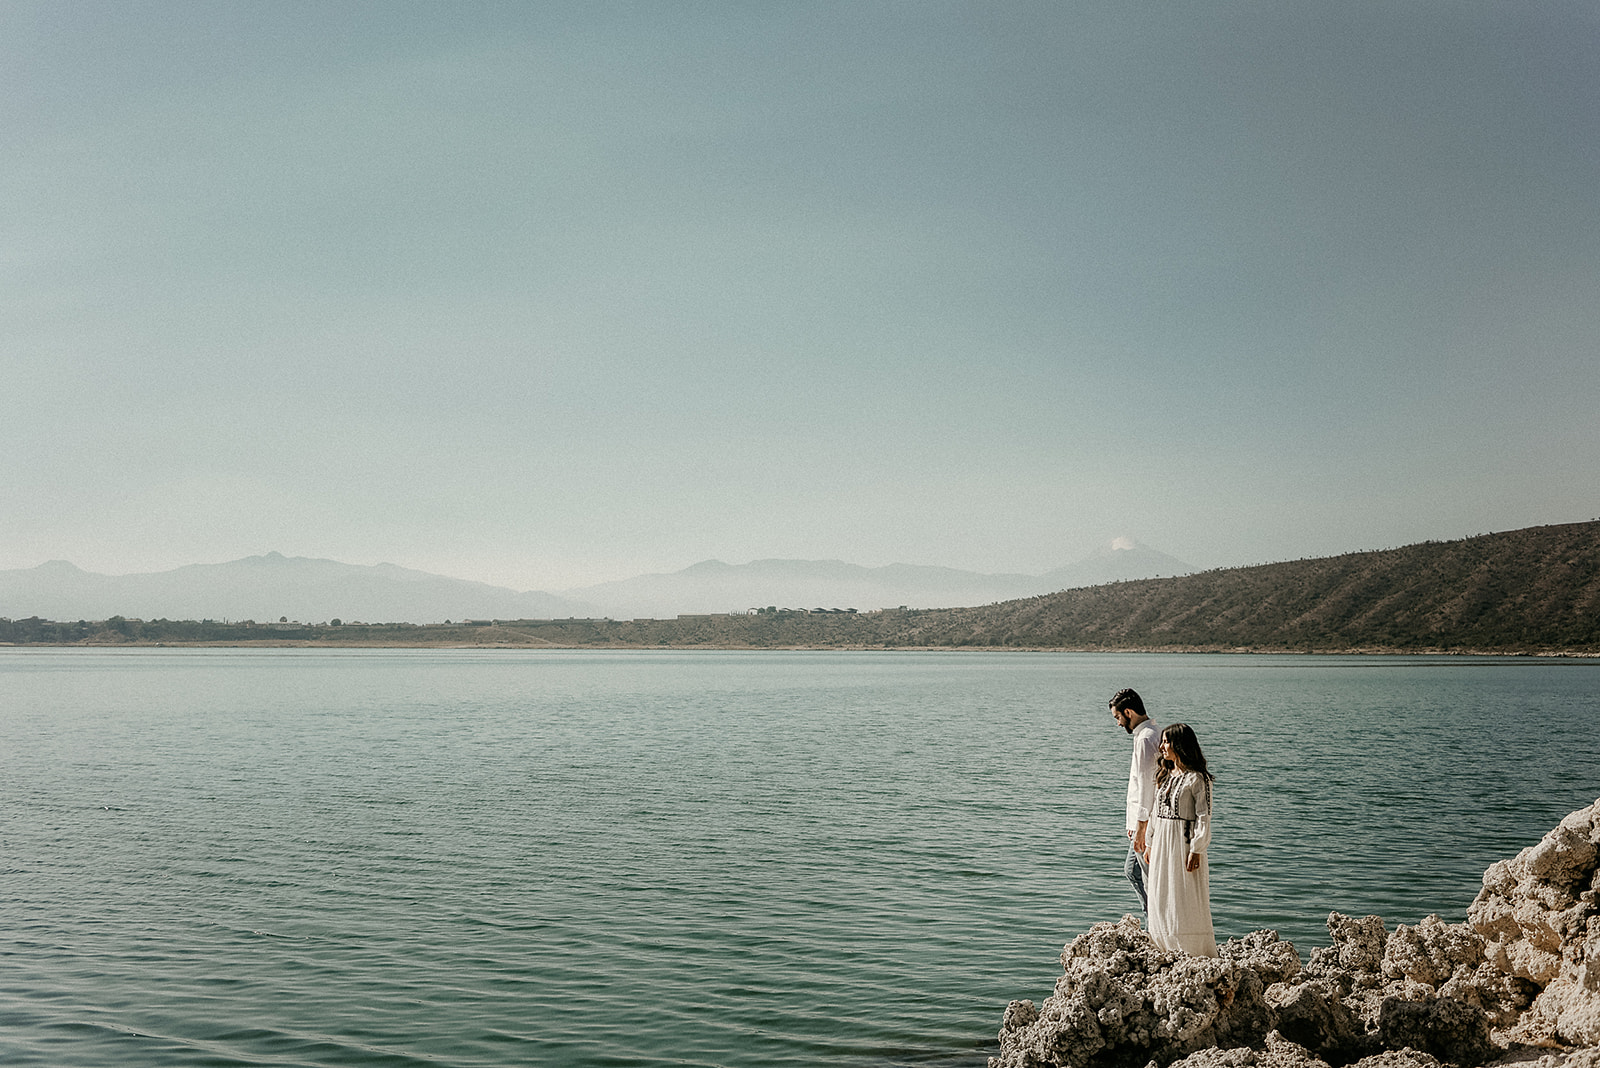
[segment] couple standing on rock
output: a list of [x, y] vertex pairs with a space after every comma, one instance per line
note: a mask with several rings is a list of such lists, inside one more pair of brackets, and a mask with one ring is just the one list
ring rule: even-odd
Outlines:
[[1210, 911], [1206, 849], [1211, 836], [1211, 775], [1193, 729], [1179, 722], [1161, 730], [1148, 716], [1138, 692], [1125, 688], [1114, 694], [1109, 703], [1113, 718], [1134, 740], [1127, 797], [1126, 830], [1131, 842], [1124, 870], [1147, 914], [1149, 935], [1162, 949], [1198, 956], [1218, 955]]

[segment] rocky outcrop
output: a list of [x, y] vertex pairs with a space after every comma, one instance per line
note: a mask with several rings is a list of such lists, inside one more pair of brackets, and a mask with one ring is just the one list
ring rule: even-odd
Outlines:
[[1227, 944], [1221, 957], [1192, 957], [1162, 951], [1144, 931], [1136, 918], [1129, 916], [1117, 924], [1100, 923], [1067, 946], [1062, 953], [1063, 974], [1040, 1010], [1028, 1002], [1014, 1002], [1007, 1010], [1002, 1033], [1003, 1057], [990, 1063], [1019, 1068], [1061, 1064], [1141, 1067], [1152, 1058], [1164, 1063], [1209, 1047], [1246, 1047], [1263, 1043], [1274, 1016], [1265, 996], [1268, 984], [1301, 971], [1293, 946], [1266, 932]]
[[1600, 836], [1600, 807], [1600, 803], [1570, 814], [1538, 843], [1506, 861], [1497, 862], [1485, 872], [1482, 890], [1469, 908], [1469, 924], [1486, 940], [1485, 953], [1495, 970], [1522, 980], [1539, 991], [1528, 1009], [1508, 1030], [1514, 1039], [1535, 1046], [1600, 1046]]
[[1096, 925], [1066, 946], [1054, 992], [1041, 1005], [1015, 1000], [1005, 1011], [992, 1068], [1424, 1068], [1526, 1062], [1526, 1068], [1600, 1068], [1600, 806], [1600, 801], [1567, 817], [1538, 843], [1489, 868], [1465, 923], [1445, 923], [1436, 915], [1388, 931], [1380, 917], [1328, 916], [1330, 945], [1315, 949], [1303, 967], [1294, 946], [1263, 930], [1222, 944], [1215, 959], [1168, 953], [1156, 946], [1134, 916]]

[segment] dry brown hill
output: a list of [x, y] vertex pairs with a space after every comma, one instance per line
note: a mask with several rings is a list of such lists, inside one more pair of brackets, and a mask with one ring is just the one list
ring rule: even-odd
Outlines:
[[1449, 542], [1430, 542], [1399, 548], [1072, 590], [1023, 601], [949, 612], [948, 618], [923, 620], [924, 643], [1109, 648], [1232, 648], [1325, 651], [1352, 649], [1600, 652], [1600, 521], [1531, 528]]

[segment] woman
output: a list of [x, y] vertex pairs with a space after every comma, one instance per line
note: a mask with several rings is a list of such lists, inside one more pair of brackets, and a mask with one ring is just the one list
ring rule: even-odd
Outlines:
[[1209, 878], [1205, 852], [1210, 839], [1212, 778], [1194, 731], [1187, 724], [1175, 723], [1164, 729], [1158, 751], [1157, 798], [1149, 845], [1149, 873], [1147, 878], [1149, 933], [1163, 950], [1212, 957], [1218, 955], [1209, 906]]

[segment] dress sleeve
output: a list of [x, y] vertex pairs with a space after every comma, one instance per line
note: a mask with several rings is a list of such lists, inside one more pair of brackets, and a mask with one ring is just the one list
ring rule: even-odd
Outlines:
[[1193, 785], [1196, 819], [1194, 830], [1189, 846], [1189, 850], [1192, 854], [1205, 855], [1211, 836], [1212, 808], [1212, 782], [1203, 776], [1197, 774]]

